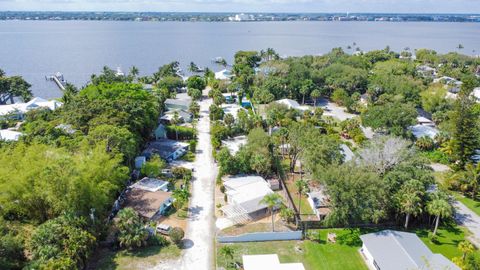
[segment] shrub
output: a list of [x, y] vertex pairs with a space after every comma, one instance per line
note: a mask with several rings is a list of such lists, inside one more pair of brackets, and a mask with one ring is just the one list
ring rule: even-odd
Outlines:
[[171, 230], [169, 235], [172, 242], [176, 244], [177, 245], [179, 245], [184, 237], [184, 231], [180, 227], [176, 227]]
[[362, 242], [360, 238], [360, 230], [358, 229], [348, 229], [348, 231], [343, 232], [338, 235], [337, 238], [338, 242], [343, 245], [354, 246], [361, 246], [362, 244]]
[[428, 151], [433, 149], [435, 145], [435, 142], [429, 137], [426, 136], [419, 138], [415, 143], [415, 145], [420, 149], [424, 151]]
[[225, 193], [226, 189], [224, 185], [223, 185], [221, 186], [220, 187], [220, 191], [223, 193]]
[[154, 235], [148, 238], [147, 243], [150, 246], [155, 246], [164, 247], [169, 245], [169, 242], [164, 236], [160, 235], [156, 234], [158, 235]]
[[178, 133], [178, 139], [181, 140], [191, 140], [195, 138], [195, 133], [196, 135], [195, 129], [189, 127], [169, 125], [170, 126], [166, 126], [167, 137], [170, 139], [176, 139], [177, 131]]

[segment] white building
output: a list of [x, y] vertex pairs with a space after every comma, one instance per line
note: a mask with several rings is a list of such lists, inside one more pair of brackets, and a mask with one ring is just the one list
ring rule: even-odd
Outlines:
[[301, 106], [297, 101], [290, 99], [283, 99], [275, 101], [276, 103], [286, 105], [289, 109], [293, 109], [303, 111], [308, 109], [308, 106]]
[[232, 155], [234, 155], [238, 152], [241, 147], [247, 144], [247, 137], [243, 135], [244, 136], [239, 136], [231, 138], [225, 139], [227, 140], [222, 140], [222, 144], [227, 148]]
[[416, 234], [398, 231], [388, 230], [367, 234], [360, 236], [363, 243], [361, 251], [370, 267], [373, 269], [403, 270], [408, 269], [432, 269], [455, 270], [460, 270], [460, 268], [440, 254], [434, 254], [420, 239]]
[[243, 267], [244, 270], [305, 270], [305, 269], [302, 263], [280, 263], [279, 259], [277, 254], [267, 254], [263, 255], [242, 255]]
[[18, 140], [22, 134], [22, 133], [19, 132], [6, 129], [2, 130], [0, 130], [0, 140], [11, 141], [18, 141]]
[[226, 70], [228, 69], [224, 69], [215, 73], [215, 79], [220, 80], [228, 80], [233, 76], [231, 72], [232, 71]]
[[63, 105], [61, 102], [54, 100], [47, 101], [47, 100], [37, 97], [36, 97], [26, 103], [19, 103], [3, 105], [0, 105], [0, 117], [10, 115], [18, 119], [23, 119], [28, 111], [40, 108], [47, 108], [51, 110], [55, 110]]
[[266, 195], [273, 193], [268, 183], [260, 176], [231, 176], [224, 178], [223, 184], [225, 188], [225, 193], [227, 196], [227, 205], [226, 205], [220, 209], [225, 215], [227, 217], [238, 222], [251, 220], [257, 216], [263, 216], [266, 212], [267, 206], [261, 202]]

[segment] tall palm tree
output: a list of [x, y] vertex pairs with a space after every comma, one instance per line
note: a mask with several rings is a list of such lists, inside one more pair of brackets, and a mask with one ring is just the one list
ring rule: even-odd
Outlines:
[[175, 200], [173, 203], [175, 208], [177, 209], [181, 208], [186, 201], [187, 201], [190, 196], [190, 193], [185, 189], [175, 189], [173, 192], [172, 196]]
[[429, 214], [436, 216], [435, 229], [434, 227], [433, 235], [435, 235], [437, 231], [440, 219], [440, 218], [447, 217], [452, 215], [452, 207], [449, 202], [445, 199], [438, 196], [437, 197], [432, 199], [431, 201], [427, 203], [427, 210]]
[[233, 260], [235, 252], [233, 248], [227, 245], [221, 247], [219, 251], [220, 254], [224, 257], [227, 268], [228, 266], [229, 265], [231, 260]]
[[135, 79], [139, 74], [139, 70], [136, 66], [132, 66], [130, 69], [130, 75], [134, 77]]
[[[303, 192], [308, 186], [306, 181], [302, 179], [300, 179], [295, 182], [295, 184], [296, 188], [299, 195], [299, 204], [298, 202], [299, 207], [298, 212], [299, 210], [299, 214], [301, 214], [301, 204], [302, 194]], [[300, 173], [302, 173], [301, 171]]]
[[260, 202], [260, 204], [266, 204], [271, 214], [272, 230], [273, 232], [274, 230], [274, 219], [275, 209], [282, 205], [283, 201], [282, 197], [279, 194], [275, 193], [270, 193], [272, 194], [265, 195], [263, 199]]
[[314, 89], [310, 94], [311, 98], [312, 98], [314, 103], [314, 107], [316, 107], [316, 105], [317, 99], [321, 97], [321, 93], [318, 89]]

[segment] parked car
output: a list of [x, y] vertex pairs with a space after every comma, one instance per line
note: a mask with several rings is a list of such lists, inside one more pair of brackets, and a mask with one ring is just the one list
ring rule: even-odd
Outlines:
[[173, 228], [169, 225], [163, 224], [158, 224], [156, 228], [157, 233], [159, 233], [165, 235], [169, 235], [170, 231]]

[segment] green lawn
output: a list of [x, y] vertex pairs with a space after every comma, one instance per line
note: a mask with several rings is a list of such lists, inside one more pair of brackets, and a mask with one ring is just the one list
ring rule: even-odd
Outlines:
[[458, 243], [465, 240], [465, 237], [468, 232], [464, 227], [456, 226], [448, 226], [438, 229], [437, 233], [438, 241], [437, 243], [432, 243], [428, 238], [428, 234], [432, 230], [422, 229], [416, 229], [415, 232], [426, 245], [431, 249], [433, 253], [439, 253], [450, 259], [454, 257], [458, 257], [462, 255], [461, 251], [458, 248]]
[[96, 255], [99, 259], [91, 269], [108, 270], [126, 270], [145, 269], [150, 268], [163, 261], [170, 259], [174, 259], [179, 257], [181, 253], [180, 249], [175, 245], [172, 244], [166, 247], [151, 247], [143, 248], [137, 251], [126, 251], [124, 250], [116, 252], [108, 250], [101, 251]]
[[[297, 262], [302, 262], [307, 270], [325, 269], [334, 270], [357, 270], [368, 269], [364, 263], [359, 252], [359, 246], [352, 246], [342, 245], [338, 243], [326, 243], [326, 236], [329, 231], [341, 231], [335, 229], [333, 230], [320, 230], [320, 234], [323, 241], [317, 242], [307, 240], [305, 241], [287, 241], [265, 242], [257, 242], [243, 243], [227, 244], [235, 250], [234, 260], [240, 264], [242, 260], [240, 256], [250, 254], [250, 255], [259, 254], [278, 254], [279, 258], [282, 263]], [[218, 253], [217, 254], [217, 262], [218, 266], [225, 267], [225, 259]], [[217, 253], [221, 248], [222, 244], [218, 245]]]
[[456, 193], [455, 194], [455, 198], [466, 206], [475, 213], [480, 216], [480, 202], [472, 199], [471, 197], [466, 197], [460, 194]]
[[[286, 183], [287, 187], [290, 192], [293, 201], [298, 210], [299, 208], [299, 197], [296, 186], [295, 185], [293, 181], [287, 181]], [[302, 195], [301, 198], [300, 209], [300, 213], [303, 214], [314, 214], [314, 213], [309, 203], [306, 195]]]

